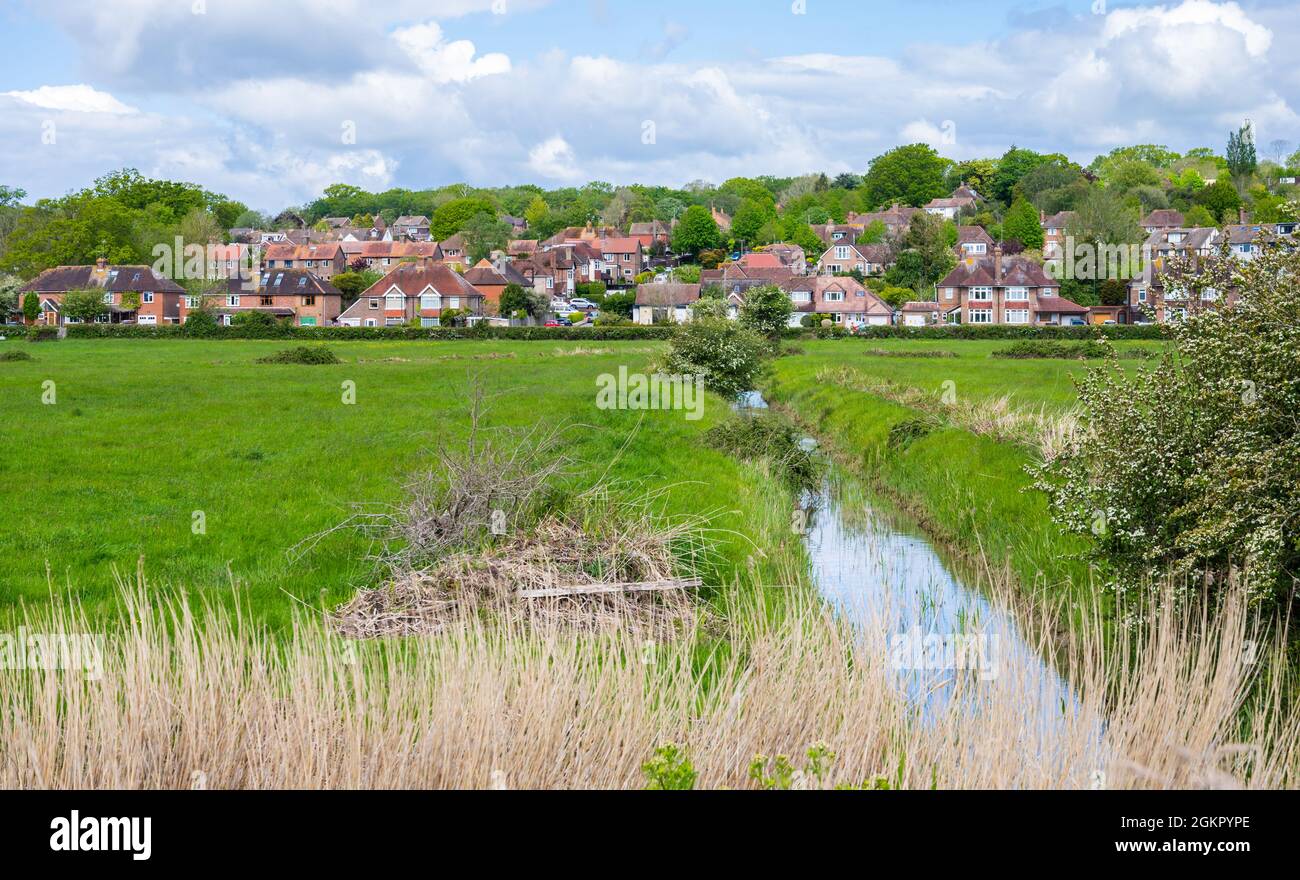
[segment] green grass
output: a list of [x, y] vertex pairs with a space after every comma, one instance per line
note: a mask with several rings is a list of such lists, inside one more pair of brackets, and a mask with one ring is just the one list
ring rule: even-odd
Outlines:
[[[598, 353], [556, 356], [579, 347], [571, 342], [341, 342], [329, 346], [342, 361], [339, 365], [257, 364], [257, 360], [286, 348], [284, 341], [159, 341], [67, 340], [37, 345], [19, 341], [0, 342], [0, 351], [18, 346], [37, 355], [32, 362], [0, 363], [0, 616], [54, 594], [77, 599], [92, 614], [105, 612], [116, 596], [113, 571], [132, 571], [142, 557], [149, 578], [222, 603], [232, 596], [232, 577], [250, 609], [275, 627], [285, 626], [296, 601], [337, 603], [375, 580], [363, 538], [338, 532], [295, 563], [286, 553], [294, 544], [343, 520], [351, 502], [395, 501], [404, 477], [432, 461], [429, 451], [438, 441], [464, 438], [470, 377], [477, 374], [495, 399], [488, 420], [493, 425], [574, 424], [569, 455], [585, 463], [584, 478], [595, 482], [636, 430], [611, 475], [627, 483], [625, 492], [668, 487], [660, 503], [668, 513], [714, 513], [722, 580], [747, 566], [755, 544], [769, 550], [763, 565], [778, 565], [771, 548], [790, 545], [786, 489], [701, 443], [700, 435], [726, 415], [725, 403], [710, 396], [702, 421], [687, 421], [681, 412], [634, 412], [595, 408], [597, 374], [644, 368], [662, 343], [604, 342], [585, 345]], [[343, 404], [343, 382], [355, 382], [356, 404]], [[206, 535], [192, 533], [194, 511], [206, 518]], [[46, 381], [54, 382], [55, 404], [41, 402]]]
[[[1076, 558], [1085, 545], [1080, 537], [1063, 534], [1051, 521], [1044, 496], [1033, 489], [1025, 467], [1036, 459], [1030, 450], [949, 426], [930, 431], [897, 449], [889, 446], [891, 428], [918, 417], [917, 411], [872, 395], [820, 383], [816, 377], [821, 368], [847, 365], [867, 376], [940, 394], [945, 382], [954, 382], [956, 393], [984, 399], [1011, 395], [1016, 405], [1062, 412], [1076, 404], [1073, 377], [1089, 365], [1069, 360], [1000, 360], [989, 355], [1008, 342], [877, 340], [830, 340], [803, 343], [804, 355], [778, 359], [765, 387], [770, 397], [803, 418], [863, 475], [894, 498], [933, 535], [968, 556], [984, 556], [996, 565], [1008, 564], [1022, 585], [1059, 595], [1084, 589], [1090, 582], [1087, 566]], [[870, 347], [899, 352], [954, 351], [957, 358], [868, 355]], [[1120, 348], [1153, 345], [1146, 343], [1119, 343]], [[1133, 369], [1134, 361], [1125, 360], [1125, 369]]]
[[[800, 370], [847, 364], [865, 369], [871, 376], [939, 393], [945, 381], [954, 381], [956, 394], [979, 398], [1000, 397], [1010, 393], [1017, 404], [1060, 411], [1075, 404], [1076, 395], [1072, 377], [1101, 361], [1056, 360], [1052, 359], [1008, 360], [991, 357], [993, 351], [1010, 346], [1013, 341], [858, 339], [800, 341], [804, 354], [794, 359], [799, 363]], [[1164, 344], [1157, 342], [1124, 341], [1113, 343], [1118, 350], [1145, 349], [1158, 353]], [[871, 349], [901, 353], [914, 352], [921, 356], [910, 358], [903, 356], [872, 356]], [[957, 354], [956, 358], [926, 357], [923, 353], [944, 350]], [[1140, 360], [1122, 360], [1124, 368], [1131, 370], [1147, 362]]]

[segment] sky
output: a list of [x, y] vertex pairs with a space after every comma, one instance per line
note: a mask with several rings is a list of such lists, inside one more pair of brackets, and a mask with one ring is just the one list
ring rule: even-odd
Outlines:
[[1271, 156], [1275, 140], [1300, 148], [1300, 0], [1169, 0], [1159, 3], [1100, 0], [845, 0], [55, 0], [0, 0], [0, 184], [24, 188], [30, 200], [78, 190], [108, 171], [131, 166], [148, 175], [194, 182], [266, 211], [304, 204], [338, 181], [371, 189], [534, 183], [549, 188], [593, 181], [674, 185], [739, 176], [863, 172], [872, 158], [898, 144], [925, 142], [952, 159], [997, 156], [1013, 144], [1087, 161], [1117, 146], [1139, 142], [1222, 150], [1230, 130], [1251, 119], [1262, 156]]

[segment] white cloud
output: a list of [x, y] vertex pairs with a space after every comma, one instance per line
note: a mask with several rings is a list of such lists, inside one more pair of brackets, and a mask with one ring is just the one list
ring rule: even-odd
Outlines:
[[554, 136], [536, 145], [529, 151], [528, 166], [539, 175], [549, 179], [567, 181], [577, 179], [580, 174], [577, 164], [577, 158], [572, 148], [563, 137]]
[[476, 58], [475, 44], [465, 39], [447, 43], [441, 28], [435, 21], [396, 30], [393, 34], [394, 40], [434, 83], [466, 82], [481, 76], [507, 73], [512, 69], [509, 57], [501, 53], [491, 53]]
[[46, 85], [30, 91], [11, 91], [0, 93], [36, 107], [53, 110], [87, 113], [131, 114], [139, 112], [136, 108], [124, 104], [108, 93], [96, 90], [87, 84], [55, 86]]

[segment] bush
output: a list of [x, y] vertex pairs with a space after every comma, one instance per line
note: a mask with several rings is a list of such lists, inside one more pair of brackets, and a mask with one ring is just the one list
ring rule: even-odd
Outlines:
[[243, 328], [255, 328], [268, 330], [279, 326], [282, 322], [270, 313], [258, 310], [238, 311], [231, 319], [232, 326]]
[[1080, 424], [1065, 452], [1035, 470], [1036, 485], [1047, 494], [1053, 518], [1066, 530], [1095, 537], [1090, 554], [1118, 593], [1148, 593], [1159, 602], [1165, 577], [1172, 574], [1176, 604], [1208, 591], [1212, 596], [1234, 581], [1244, 582], [1254, 603], [1267, 606], [1289, 595], [1300, 566], [1300, 528], [1294, 515], [1300, 502], [1300, 352], [1300, 253], [1267, 252], [1240, 264], [1228, 257], [1201, 265], [1195, 275], [1186, 261], [1171, 260], [1165, 269], [1190, 280], [1189, 301], [1196, 301], [1202, 288], [1235, 289], [1240, 299], [1231, 307], [1205, 310], [1169, 327], [1174, 346], [1157, 367], [1131, 376], [1116, 367], [1091, 369], [1079, 381]]
[[[852, 334], [853, 338], [868, 340], [899, 338], [906, 339], [956, 340], [1072, 339], [1107, 338], [1113, 340], [1160, 340], [1168, 338], [1168, 325], [1088, 325], [1072, 326], [972, 325], [946, 324], [915, 327], [900, 325], [873, 325], [860, 327]], [[784, 335], [791, 336], [805, 335], [797, 329], [790, 329]]]
[[1120, 355], [1105, 339], [1092, 339], [1080, 341], [1038, 340], [1021, 340], [991, 353], [994, 358], [1023, 359], [1097, 359], [1120, 356], [1145, 358], [1153, 356], [1150, 352], [1140, 349], [1126, 351]]
[[[27, 339], [31, 342], [40, 342], [53, 341], [58, 339], [59, 328], [57, 326], [39, 325], [31, 325], [27, 331]], [[104, 326], [102, 325], [71, 325], [69, 328], [69, 335], [71, 335], [71, 329], [80, 326]]]
[[762, 365], [762, 359], [768, 343], [756, 333], [726, 318], [706, 317], [693, 320], [677, 326], [671, 338], [667, 373], [697, 375], [709, 389], [727, 398], [734, 398], [742, 392], [753, 388]]
[[567, 316], [572, 323], [577, 324], [586, 320], [586, 313], [579, 311], [574, 311]]
[[745, 461], [765, 459], [778, 474], [794, 489], [815, 488], [819, 483], [824, 469], [821, 459], [802, 445], [803, 433], [787, 420], [774, 413], [733, 418], [710, 429], [705, 435], [705, 442], [714, 448]]
[[30, 361], [34, 359], [28, 351], [10, 349], [0, 352], [0, 362]]
[[342, 362], [330, 349], [319, 346], [299, 346], [294, 348], [281, 351], [274, 355], [259, 358], [256, 362], [267, 364], [297, 364], [314, 365], [337, 364]]

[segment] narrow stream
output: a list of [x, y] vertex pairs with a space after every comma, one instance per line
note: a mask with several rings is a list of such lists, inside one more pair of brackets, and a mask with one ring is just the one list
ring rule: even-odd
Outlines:
[[[825, 599], [860, 631], [882, 632], [903, 694], [924, 712], [945, 707], [957, 692], [964, 702], [979, 703], [980, 686], [1010, 671], [1023, 699], [1039, 704], [1043, 718], [1065, 718], [1078, 703], [1075, 692], [1023, 634], [1014, 616], [957, 576], [919, 529], [901, 524], [899, 518], [888, 514], [847, 474], [832, 474], [818, 492], [806, 492], [801, 502], [806, 514], [806, 541], [813, 582]], [[758, 391], [742, 395], [734, 406], [743, 413], [768, 407]], [[960, 675], [970, 687], [956, 687]]]

